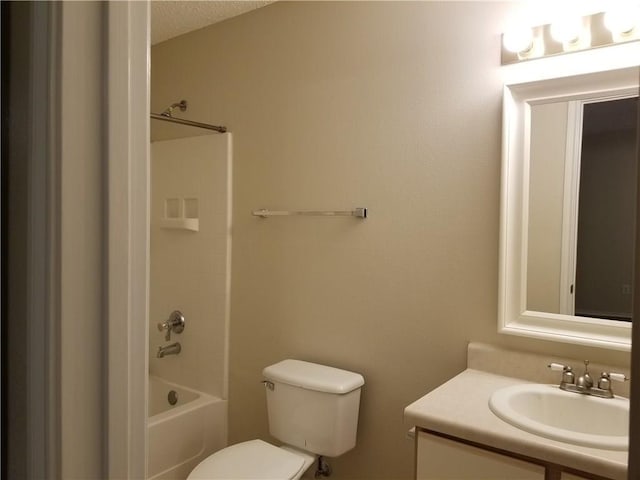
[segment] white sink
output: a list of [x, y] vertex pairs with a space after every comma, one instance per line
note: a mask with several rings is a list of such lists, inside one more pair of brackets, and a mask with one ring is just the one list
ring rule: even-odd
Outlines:
[[537, 384], [521, 384], [503, 388], [493, 393], [489, 401], [489, 407], [499, 418], [520, 429], [551, 439], [579, 445], [610, 450], [628, 450], [629, 406], [628, 399], [618, 397], [607, 399], [573, 393], [560, 390], [558, 386]]

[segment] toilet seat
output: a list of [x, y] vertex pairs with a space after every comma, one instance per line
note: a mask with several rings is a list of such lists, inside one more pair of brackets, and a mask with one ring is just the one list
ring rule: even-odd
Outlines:
[[233, 479], [270, 480], [290, 480], [295, 478], [305, 466], [304, 458], [289, 451], [281, 449], [261, 440], [251, 440], [227, 447], [211, 455], [198, 464], [186, 480], [207, 480], [222, 479], [229, 480]]

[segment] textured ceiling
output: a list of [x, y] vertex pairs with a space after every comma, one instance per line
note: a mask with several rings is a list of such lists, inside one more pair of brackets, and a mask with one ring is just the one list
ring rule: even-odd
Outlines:
[[175, 1], [153, 0], [151, 4], [151, 45], [155, 44], [183, 34], [192, 31], [269, 4], [272, 1], [248, 1], [244, 0], [238, 1], [225, 0], [221, 1], [197, 1], [185, 0]]

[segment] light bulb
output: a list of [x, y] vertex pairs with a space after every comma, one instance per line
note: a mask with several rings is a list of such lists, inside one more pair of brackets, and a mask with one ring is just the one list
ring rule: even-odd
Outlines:
[[511, 52], [516, 53], [527, 51], [533, 47], [533, 36], [532, 29], [528, 27], [515, 27], [503, 33], [503, 45], [505, 49]]
[[579, 41], [582, 30], [582, 20], [580, 17], [572, 16], [565, 16], [551, 25], [550, 30], [551, 36], [557, 41], [565, 45], [573, 44]]
[[617, 36], [622, 36], [630, 34], [638, 24], [638, 22], [640, 15], [640, 9], [638, 6], [630, 5], [619, 6], [618, 7], [606, 12], [604, 18], [604, 23], [607, 29], [613, 34], [614, 38]]

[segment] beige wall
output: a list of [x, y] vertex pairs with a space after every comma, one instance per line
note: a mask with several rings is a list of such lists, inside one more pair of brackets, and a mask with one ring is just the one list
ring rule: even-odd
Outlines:
[[[409, 478], [413, 470], [413, 443], [405, 438], [402, 408], [465, 368], [467, 341], [474, 340], [613, 363], [628, 363], [626, 354], [497, 335], [497, 305], [501, 111], [500, 33], [512, 4], [493, 2], [278, 2], [262, 9], [155, 46], [152, 50], [152, 112], [185, 97], [190, 103], [188, 118], [227, 125], [234, 134], [234, 215], [230, 349], [230, 441], [268, 436], [261, 371], [264, 366], [289, 356], [358, 371], [365, 377], [357, 448], [332, 462], [336, 479]], [[253, 218], [251, 209], [342, 209], [367, 206], [371, 217], [363, 221], [349, 218]], [[159, 129], [155, 138], [192, 134]]]

